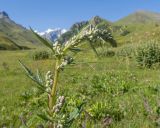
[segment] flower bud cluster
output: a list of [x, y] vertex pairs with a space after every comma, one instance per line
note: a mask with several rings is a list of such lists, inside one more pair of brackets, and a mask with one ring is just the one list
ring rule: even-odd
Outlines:
[[57, 40], [53, 45], [53, 49], [57, 55], [61, 55], [62, 51], [61, 49], [61, 45]]
[[87, 38], [90, 40], [93, 40], [101, 38], [105, 39], [109, 39], [112, 38], [111, 32], [110, 34], [107, 30], [100, 29], [102, 30], [95, 28], [91, 29], [93, 30], [89, 30], [84, 33], [82, 37]]
[[55, 113], [58, 113], [61, 109], [63, 106], [65, 101], [65, 97], [63, 96], [61, 96], [57, 99], [56, 104], [53, 108], [53, 112]]
[[67, 55], [64, 59], [64, 61], [67, 61], [67, 64], [70, 64], [74, 61], [72, 57], [68, 56]]
[[46, 91], [49, 92], [51, 91], [51, 88], [53, 84], [53, 81], [52, 76], [53, 76], [51, 72], [52, 71], [48, 71], [46, 74], [45, 78], [46, 84]]
[[59, 67], [61, 69], [63, 69], [67, 64], [71, 64], [73, 62], [73, 58], [71, 57], [65, 57], [63, 60], [63, 61]]
[[[87, 27], [83, 30], [77, 35], [72, 37], [70, 40], [65, 43], [66, 48], [68, 45], [75, 46], [80, 43], [86, 40], [94, 42], [98, 40], [100, 40], [109, 41], [113, 39], [112, 35], [111, 34], [108, 30], [104, 29], [100, 29], [92, 25], [91, 25]], [[65, 62], [64, 65], [66, 64]]]
[[71, 39], [71, 42], [75, 42], [79, 43], [84, 40], [96, 41], [97, 39], [101, 39], [108, 40], [113, 38], [111, 34], [108, 30], [103, 29], [99, 29], [95, 27], [90, 26], [92, 27], [88, 28], [80, 34], [78, 38], [74, 37]]

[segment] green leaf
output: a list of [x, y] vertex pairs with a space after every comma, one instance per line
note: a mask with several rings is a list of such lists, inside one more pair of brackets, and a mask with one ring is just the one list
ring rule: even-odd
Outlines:
[[40, 36], [35, 32], [34, 32], [32, 28], [30, 28], [32, 32], [40, 41], [54, 52], [53, 48], [53, 44], [48, 41]]
[[45, 91], [45, 87], [42, 82], [43, 81], [40, 81], [38, 77], [35, 75], [34, 74], [32, 71], [19, 60], [19, 62], [22, 67], [25, 71], [27, 76], [35, 82], [37, 83], [37, 87], [42, 90]]
[[34, 75], [31, 70], [27, 67], [19, 60], [19, 62], [24, 70], [25, 70], [26, 74], [32, 79], [36, 79], [34, 77]]
[[70, 118], [69, 119], [70, 121], [77, 118], [79, 114], [79, 109], [77, 108], [75, 108], [73, 112], [70, 113]]
[[70, 123], [74, 121], [81, 113], [82, 112], [82, 108], [85, 103], [83, 103], [85, 102], [81, 103], [78, 107], [73, 110], [74, 111], [70, 113], [69, 120]]
[[98, 53], [95, 47], [92, 43], [93, 42], [88, 41], [90, 46], [94, 52], [97, 56], [98, 57], [99, 57]]
[[75, 52], [80, 52], [83, 51], [79, 48], [69, 48], [70, 51]]
[[42, 85], [44, 85], [44, 81], [42, 77], [41, 73], [37, 68], [37, 78]]

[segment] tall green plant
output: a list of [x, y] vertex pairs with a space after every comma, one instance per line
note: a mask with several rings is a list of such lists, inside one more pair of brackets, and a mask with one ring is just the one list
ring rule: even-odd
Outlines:
[[[31, 29], [31, 30], [36, 37], [45, 45], [51, 50], [54, 56], [55, 61], [54, 70], [54, 75], [50, 72], [51, 71], [47, 72], [45, 80], [44, 81], [41, 75], [38, 70], [36, 75], [27, 67], [20, 61], [20, 62], [22, 66], [25, 70], [29, 78], [30, 78], [37, 83], [37, 87], [43, 91], [43, 92], [48, 94], [48, 101], [49, 116], [53, 117], [58, 111], [61, 107], [62, 108], [64, 97], [60, 97], [62, 98], [58, 101], [55, 99], [57, 99], [57, 95], [58, 80], [60, 73], [65, 67], [73, 62], [73, 58], [70, 56], [69, 56], [68, 52], [72, 51], [73, 52], [77, 52], [81, 51], [81, 49], [77, 47], [84, 41], [88, 43], [98, 57], [98, 53], [94, 44], [99, 41], [100, 45], [101, 46], [102, 41], [103, 43], [107, 41], [111, 43], [113, 45], [111, 46], [116, 46], [116, 43], [111, 34], [106, 30], [101, 30], [97, 28], [98, 27], [92, 25], [88, 25], [78, 34], [72, 38], [64, 44], [62, 44], [57, 41], [52, 44], [50, 41], [46, 40], [40, 36]], [[48, 123], [50, 128], [54, 128], [58, 127], [58, 124], [55, 124], [53, 118], [44, 118], [48, 120]], [[81, 109], [81, 107], [78, 108], [80, 109], [76, 109], [76, 112], [71, 113], [71, 117], [70, 122], [74, 122], [72, 121], [78, 116]], [[57, 102], [60, 102], [60, 101], [62, 102], [57, 104]]]

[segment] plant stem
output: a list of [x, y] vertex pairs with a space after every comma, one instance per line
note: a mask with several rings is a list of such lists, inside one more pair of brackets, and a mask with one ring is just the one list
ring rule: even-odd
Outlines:
[[56, 92], [58, 80], [59, 74], [59, 68], [58, 68], [60, 60], [58, 57], [56, 60], [55, 66], [54, 79], [52, 80], [54, 80], [52, 88], [51, 93], [49, 97], [49, 109], [51, 110], [53, 108], [55, 99], [56, 97]]

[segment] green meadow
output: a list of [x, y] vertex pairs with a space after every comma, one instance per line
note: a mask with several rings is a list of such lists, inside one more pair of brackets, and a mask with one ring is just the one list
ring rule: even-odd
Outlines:
[[[59, 87], [60, 93], [74, 100], [86, 99], [87, 102], [84, 108], [91, 117], [87, 119], [87, 124], [86, 124], [89, 128], [94, 127], [98, 128], [105, 126], [105, 118], [110, 117], [112, 120], [110, 127], [119, 128], [154, 128], [158, 126], [159, 107], [160, 85], [160, 72], [159, 68], [139, 68], [135, 60], [128, 57], [121, 57], [117, 56], [105, 57], [98, 59], [95, 58], [95, 54], [90, 50], [89, 50], [76, 56], [76, 64], [68, 67], [62, 72], [59, 81]], [[19, 59], [23, 61], [29, 67], [35, 71], [38, 69], [42, 72], [43, 76], [48, 70], [53, 70], [54, 59], [38, 60], [33, 60], [30, 56], [35, 50], [27, 50], [25, 51], [0, 51], [0, 58], [0, 103], [0, 126], [12, 126], [16, 120], [17, 116], [19, 116], [27, 105], [22, 104], [22, 96], [25, 92], [29, 90], [33, 90], [35, 83], [28, 79], [21, 67], [18, 61]], [[82, 122], [78, 121], [74, 123], [73, 127], [79, 127]], [[36, 110], [32, 110], [33, 112]]]

